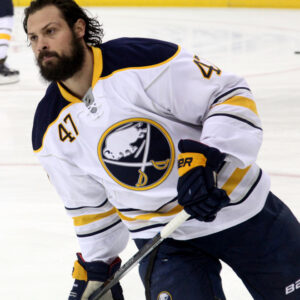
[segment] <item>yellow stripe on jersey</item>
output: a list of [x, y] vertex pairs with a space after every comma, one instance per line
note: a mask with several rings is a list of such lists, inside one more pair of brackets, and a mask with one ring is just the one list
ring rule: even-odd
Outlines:
[[104, 213], [95, 214], [78, 216], [77, 217], [73, 217], [73, 220], [74, 226], [81, 226], [89, 224], [107, 217], [112, 215], [116, 213], [116, 209], [114, 208], [111, 209], [111, 210]]
[[250, 165], [248, 168], [242, 169], [237, 168], [232, 174], [222, 187], [223, 190], [225, 190], [228, 196], [232, 193], [235, 188], [236, 188], [247, 173], [251, 167]]
[[0, 39], [11, 40], [11, 35], [7, 34], [4, 34], [0, 33]]
[[[102, 61], [102, 53], [100, 49], [95, 47], [91, 47], [93, 54], [93, 71], [92, 84], [92, 88], [95, 86], [101, 75], [102, 71], [103, 64]], [[72, 103], [82, 103], [81, 99], [73, 95], [65, 89], [64, 88], [60, 83], [57, 83], [57, 84], [62, 95], [66, 100]]]
[[139, 67], [129, 67], [121, 69], [119, 69], [106, 76], [100, 78], [101, 80], [106, 79], [110, 77], [119, 72], [128, 70], [141, 69], [147, 69], [157, 67], [163, 65], [167, 63], [176, 57], [179, 53], [181, 49], [179, 45], [178, 48], [175, 54], [166, 60], [160, 63], [152, 65]]
[[82, 101], [77, 97], [73, 95], [69, 92], [63, 88], [63, 86], [59, 83], [57, 82], [58, 87], [60, 91], [60, 92], [64, 98], [68, 101], [72, 103], [81, 103]]
[[93, 70], [92, 87], [93, 89], [99, 79], [101, 75], [103, 67], [103, 62], [102, 53], [100, 49], [101, 48], [91, 47], [93, 52], [94, 62], [93, 66], [94, 66]]
[[149, 220], [156, 217], [164, 217], [174, 215], [179, 213], [184, 208], [180, 205], [178, 205], [176, 206], [168, 212], [166, 213], [152, 213], [140, 215], [133, 218], [128, 217], [124, 215], [119, 211], [117, 211], [118, 214], [121, 219], [127, 221], [147, 220]]
[[255, 102], [251, 99], [245, 97], [239, 96], [235, 96], [221, 103], [217, 104], [216, 105], [216, 106], [225, 104], [230, 105], [232, 105], [244, 107], [249, 109], [257, 115], [259, 115], [258, 114]]

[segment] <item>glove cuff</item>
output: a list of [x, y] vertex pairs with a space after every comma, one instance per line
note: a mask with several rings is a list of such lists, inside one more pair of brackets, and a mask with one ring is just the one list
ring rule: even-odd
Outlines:
[[82, 253], [77, 253], [77, 261], [75, 261], [72, 275], [74, 279], [87, 281], [91, 280], [92, 281], [99, 281], [103, 282], [105, 281], [120, 268], [121, 262], [121, 260], [118, 256], [111, 264], [107, 264], [105, 263], [100, 261], [90, 262], [86, 262], [83, 258], [81, 254]]
[[196, 167], [202, 166], [204, 167], [206, 166], [207, 158], [202, 154], [200, 153], [187, 152], [183, 153], [180, 153], [178, 156], [178, 174], [180, 178], [182, 176], [192, 169]]
[[72, 273], [72, 277], [77, 280], [84, 281], [88, 281], [87, 271], [85, 269], [79, 262], [78, 260], [74, 262], [73, 272]]
[[188, 152], [195, 153], [199, 153], [204, 155], [206, 159], [206, 166], [207, 166], [211, 167], [213, 171], [218, 171], [218, 170], [222, 164], [226, 156], [227, 155], [221, 152], [216, 148], [212, 147], [211, 147], [199, 142], [191, 140], [180, 140], [178, 144], [178, 148], [180, 152], [184, 153]]

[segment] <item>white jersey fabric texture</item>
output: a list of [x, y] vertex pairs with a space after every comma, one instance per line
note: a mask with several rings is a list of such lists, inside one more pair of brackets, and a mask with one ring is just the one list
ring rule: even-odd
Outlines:
[[60, 83], [51, 83], [36, 111], [32, 135], [34, 151], [60, 196], [67, 212], [73, 219], [75, 229], [83, 256], [87, 261], [100, 260], [106, 261], [118, 255], [126, 246], [129, 234], [132, 238], [151, 238], [182, 209], [177, 200], [177, 145], [180, 139], [192, 139], [216, 148], [228, 155], [217, 176], [218, 187], [223, 188], [231, 199], [230, 205], [221, 210], [214, 221], [207, 223], [192, 219], [188, 220], [171, 235], [173, 239], [186, 240], [219, 232], [243, 222], [257, 214], [263, 207], [270, 188], [269, 176], [255, 163], [262, 140], [263, 131], [252, 93], [244, 79], [233, 74], [222, 72], [218, 67], [174, 44], [153, 39], [121, 38], [102, 44], [100, 48], [91, 47], [94, 57], [94, 70], [92, 86], [84, 99], [79, 99], [73, 95]]

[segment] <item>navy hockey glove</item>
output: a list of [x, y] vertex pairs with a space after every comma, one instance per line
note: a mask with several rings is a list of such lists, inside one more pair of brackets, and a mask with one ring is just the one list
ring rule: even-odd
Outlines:
[[180, 140], [178, 146], [180, 153], [178, 159], [178, 166], [179, 178], [177, 187], [179, 204], [182, 205], [187, 213], [201, 221], [210, 222], [214, 220], [216, 216], [216, 213], [228, 204], [230, 200], [228, 196], [224, 190], [217, 188], [216, 183], [216, 172], [221, 166], [225, 158], [225, 154], [221, 152], [217, 149], [195, 141], [189, 140]]
[[[88, 300], [91, 294], [105, 281], [120, 268], [121, 262], [120, 258], [116, 258], [110, 265], [100, 261], [90, 262], [85, 262], [81, 254], [77, 253], [78, 260], [74, 262], [73, 274], [72, 274], [75, 281], [72, 289], [69, 296], [68, 300]], [[103, 300], [124, 300], [122, 289], [120, 284], [118, 282], [113, 288], [104, 295]]]

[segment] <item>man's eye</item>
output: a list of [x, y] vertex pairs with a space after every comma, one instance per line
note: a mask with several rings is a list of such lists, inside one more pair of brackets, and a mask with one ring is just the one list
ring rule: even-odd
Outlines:
[[29, 40], [31, 43], [36, 41], [37, 40], [37, 36], [31, 36], [30, 35]]
[[51, 28], [47, 29], [46, 33], [49, 35], [50, 35], [54, 34], [56, 30], [54, 28]]

